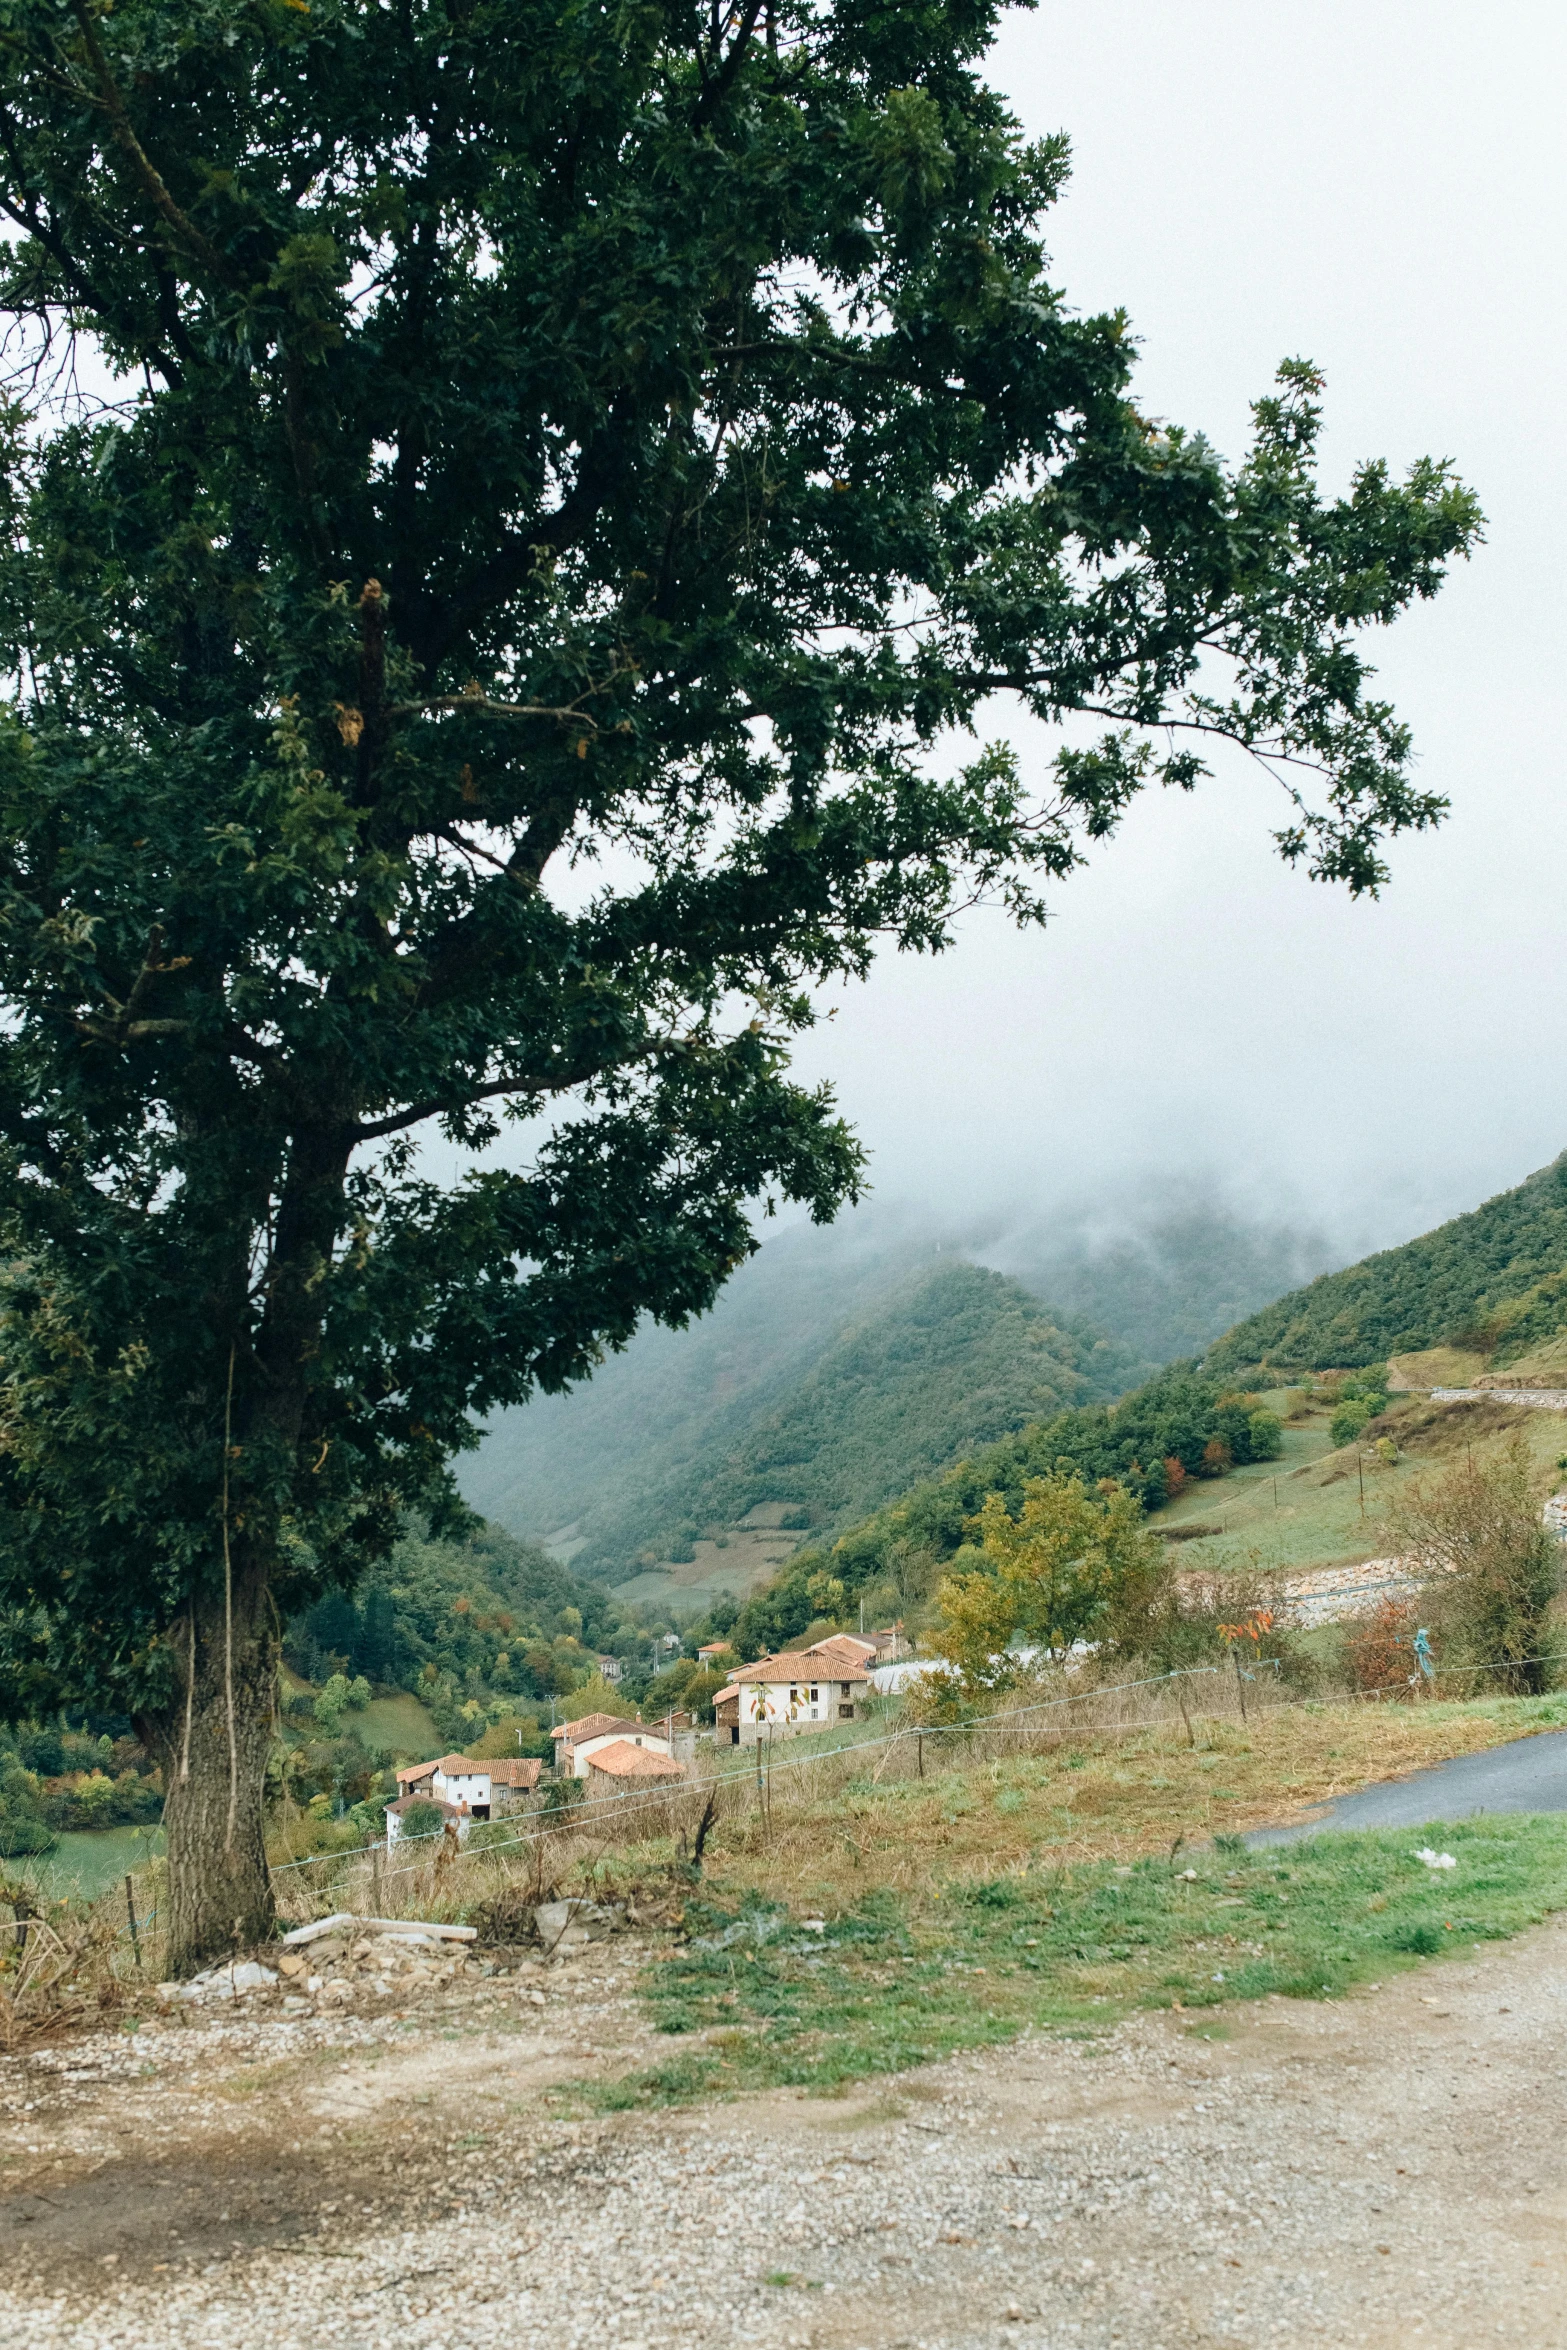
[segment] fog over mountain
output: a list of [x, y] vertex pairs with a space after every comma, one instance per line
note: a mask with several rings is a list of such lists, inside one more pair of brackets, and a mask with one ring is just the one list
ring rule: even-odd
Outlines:
[[[1567, 52], [1567, 16], [1542, 9], [1480, 12], [1451, 0], [1321, 0], [1312, 10], [1259, 10], [1247, 0], [1104, 0], [1092, 10], [1047, 0], [1008, 18], [988, 70], [1031, 134], [1068, 133], [1074, 173], [1049, 229], [1054, 281], [1082, 313], [1124, 306], [1140, 352], [1136, 394], [1146, 413], [1200, 430], [1236, 459], [1281, 357], [1308, 354], [1326, 373], [1323, 477], [1337, 493], [1364, 460], [1449, 456], [1476, 488], [1488, 517], [1486, 545], [1435, 597], [1375, 643], [1380, 684], [1412, 728], [1420, 783], [1453, 803], [1438, 831], [1392, 844], [1390, 884], [1376, 901], [1313, 886], [1278, 860], [1273, 836], [1291, 811], [1276, 779], [1221, 751], [1197, 793], [1146, 797], [1054, 897], [1048, 929], [1019, 935], [993, 906], [966, 915], [947, 954], [881, 960], [866, 983], [833, 991], [795, 1058], [802, 1079], [828, 1081], [869, 1150], [873, 1196], [829, 1234], [779, 1229], [702, 1325], [685, 1334], [646, 1332], [581, 1394], [508, 1417], [463, 1480], [507, 1524], [549, 1532], [672, 1460], [733, 1443], [805, 1376], [833, 1335], [942, 1251], [1012, 1274], [1053, 1309], [1098, 1321], [1143, 1362], [1185, 1354], [1316, 1273], [1397, 1245], [1517, 1183], [1557, 1154], [1567, 1070], [1567, 959], [1560, 953], [1560, 874], [1567, 869], [1567, 669], [1562, 662], [1567, 476], [1551, 459], [1567, 328], [1554, 262], [1567, 212], [1567, 154], [1556, 119]], [[1055, 740], [998, 703], [992, 733], [1012, 739], [1036, 780]]]
[[[1173, 1357], [1194, 1354], [1239, 1318], [1341, 1259], [1320, 1236], [1253, 1219], [1191, 1186], [1053, 1217], [1025, 1207], [976, 1219], [967, 1232], [906, 1208], [867, 1205], [824, 1231], [803, 1223], [773, 1229], [755, 1258], [733, 1278], [711, 1314], [681, 1333], [648, 1325], [581, 1390], [500, 1415], [460, 1478], [471, 1505], [517, 1534], [555, 1538], [561, 1554], [627, 1565], [642, 1545], [686, 1540], [696, 1525], [733, 1520], [758, 1501], [802, 1498], [821, 1510], [875, 1507], [877, 1476], [896, 1486], [1041, 1410], [1114, 1395]], [[1060, 1343], [1040, 1324], [1038, 1370], [1022, 1359], [1005, 1292], [953, 1292], [949, 1305], [965, 1326], [947, 1333], [918, 1304], [921, 1283], [965, 1263], [1007, 1275], [1065, 1326]], [[876, 1429], [871, 1456], [853, 1424], [869, 1410]]]

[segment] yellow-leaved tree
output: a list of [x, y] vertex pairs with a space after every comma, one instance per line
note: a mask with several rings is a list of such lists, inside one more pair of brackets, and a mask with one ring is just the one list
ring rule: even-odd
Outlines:
[[1059, 1660], [1080, 1640], [1136, 1647], [1138, 1627], [1149, 1623], [1167, 1583], [1161, 1544], [1144, 1526], [1140, 1503], [1119, 1484], [1088, 1489], [1077, 1474], [1064, 1471], [1025, 1481], [1020, 1512], [1014, 1517], [1003, 1494], [989, 1494], [968, 1530], [978, 1539], [959, 1553], [960, 1568], [943, 1581], [937, 1593], [944, 1650], [967, 1693], [999, 1689], [1013, 1684], [1040, 1656]]

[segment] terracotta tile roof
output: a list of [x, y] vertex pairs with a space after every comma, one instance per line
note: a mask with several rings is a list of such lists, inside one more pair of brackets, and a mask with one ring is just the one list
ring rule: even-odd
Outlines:
[[866, 1681], [869, 1675], [860, 1660], [851, 1661], [844, 1657], [823, 1657], [820, 1653], [796, 1652], [759, 1660], [738, 1669], [735, 1678], [739, 1685], [808, 1684], [812, 1683]]
[[810, 1658], [829, 1658], [836, 1662], [841, 1661], [853, 1669], [868, 1664], [877, 1654], [875, 1641], [861, 1639], [854, 1635], [834, 1634], [813, 1645], [801, 1653]]
[[595, 1713], [556, 1727], [551, 1736], [576, 1744], [588, 1739], [614, 1732], [634, 1735], [643, 1729], [642, 1724], [604, 1713]]
[[[399, 1769], [396, 1775], [400, 1785], [412, 1786], [438, 1772], [445, 1777], [487, 1775], [493, 1783], [531, 1787], [537, 1780], [541, 1766], [538, 1761], [525, 1758], [502, 1758], [495, 1760], [478, 1760], [457, 1754], [450, 1754], [436, 1759]], [[519, 1771], [527, 1775], [517, 1777]]]
[[428, 1795], [412, 1794], [387, 1805], [387, 1811], [400, 1817], [411, 1809], [418, 1807], [434, 1807], [455, 1820], [461, 1816], [457, 1806], [447, 1801]]
[[662, 1755], [623, 1739], [611, 1743], [589, 1758], [589, 1772], [599, 1772], [616, 1779], [684, 1779], [684, 1767]]

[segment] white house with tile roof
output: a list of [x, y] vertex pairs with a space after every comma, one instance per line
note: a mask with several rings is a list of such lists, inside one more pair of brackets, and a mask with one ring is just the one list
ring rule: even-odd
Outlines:
[[834, 1635], [804, 1651], [788, 1652], [737, 1667], [715, 1701], [716, 1743], [742, 1745], [777, 1736], [824, 1730], [857, 1719], [870, 1680], [867, 1653], [874, 1655], [873, 1644], [845, 1635]]
[[556, 1743], [557, 1768], [561, 1775], [586, 1779], [593, 1757], [612, 1742], [623, 1741], [638, 1749], [672, 1760], [672, 1737], [662, 1728], [597, 1712], [556, 1727], [552, 1734]]

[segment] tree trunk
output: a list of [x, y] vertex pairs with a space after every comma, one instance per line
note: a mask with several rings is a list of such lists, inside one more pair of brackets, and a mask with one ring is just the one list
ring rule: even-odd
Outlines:
[[190, 1682], [191, 1618], [175, 1625], [171, 1642], [182, 1673], [178, 1694], [168, 1711], [137, 1726], [161, 1764], [164, 1776], [168, 1874], [165, 1898], [166, 1971], [175, 1980], [271, 1935], [275, 1913], [264, 1848], [264, 1777], [274, 1719], [278, 1649], [265, 1572], [236, 1558], [230, 1625], [222, 1588], [194, 1602], [194, 1684]]

